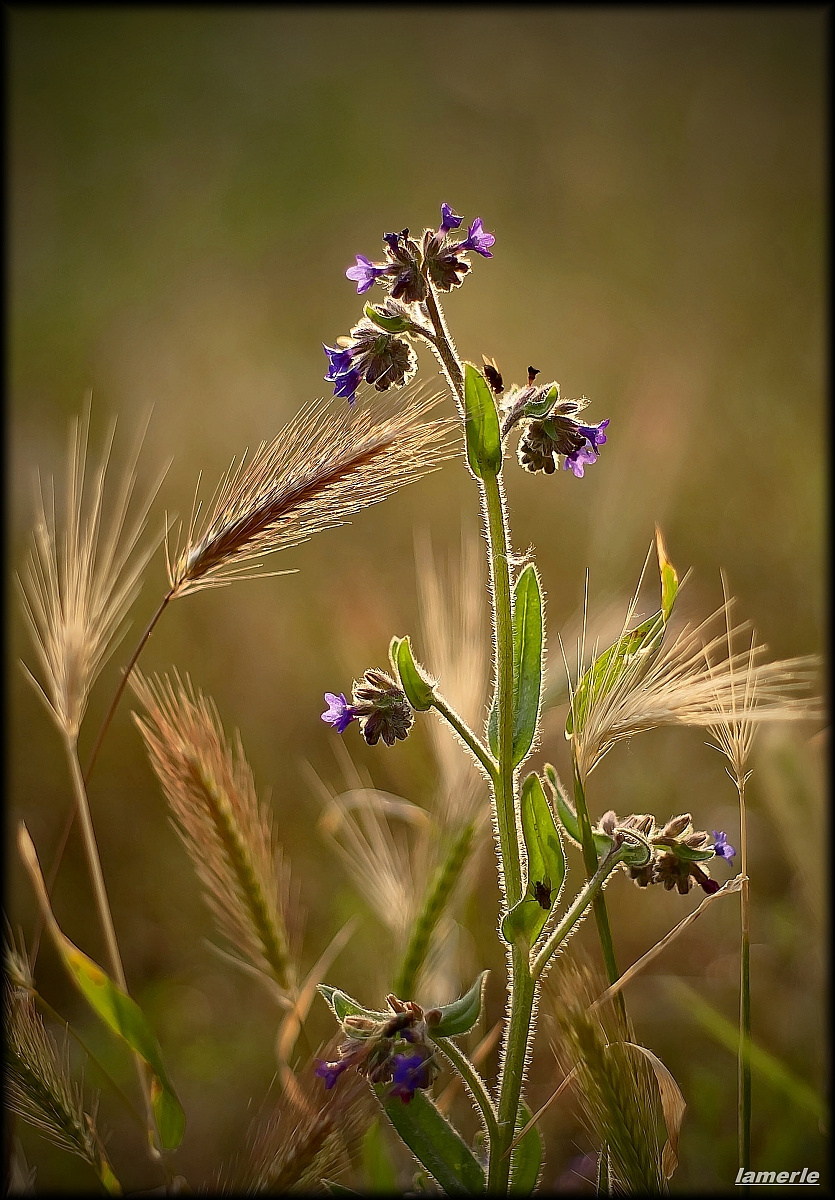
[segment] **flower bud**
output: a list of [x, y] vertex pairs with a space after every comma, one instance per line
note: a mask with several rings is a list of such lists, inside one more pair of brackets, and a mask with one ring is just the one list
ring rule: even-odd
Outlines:
[[352, 712], [359, 722], [362, 734], [369, 745], [375, 745], [381, 737], [387, 745], [392, 746], [397, 739], [405, 740], [413, 722], [413, 713], [403, 692], [389, 675], [380, 670], [370, 669], [365, 672], [362, 682], [354, 682]]

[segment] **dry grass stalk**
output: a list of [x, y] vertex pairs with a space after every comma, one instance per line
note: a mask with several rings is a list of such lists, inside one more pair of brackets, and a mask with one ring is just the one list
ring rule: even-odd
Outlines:
[[270, 443], [262, 443], [248, 462], [232, 463], [217, 488], [207, 517], [199, 524], [197, 500], [182, 550], [166, 548], [172, 598], [260, 574], [260, 557], [303, 542], [316, 533], [345, 523], [350, 515], [387, 498], [403, 486], [432, 471], [455, 451], [450, 420], [422, 421], [441, 396], [422, 396], [418, 389], [409, 395], [379, 406], [360, 405], [354, 410], [330, 400], [318, 400], [306, 405]]
[[[809, 719], [817, 714], [820, 706], [807, 695], [815, 681], [819, 661], [813, 656], [762, 662], [767, 647], [752, 643], [748, 651], [734, 652], [732, 639], [749, 628], [743, 624], [714, 635], [709, 632], [718, 618], [727, 621], [728, 601], [696, 628], [684, 627], [648, 666], [639, 654], [626, 667], [613, 656], [611, 676], [602, 687], [597, 688], [574, 737], [574, 751], [581, 776], [584, 780], [614, 745], [642, 732], [661, 726], [731, 727], [728, 737], [739, 739], [731, 728], [739, 725], [739, 678], [745, 677], [749, 703], [744, 713], [747, 723]], [[578, 680], [598, 655], [596, 645], [588, 663], [581, 647]], [[625, 634], [636, 607], [633, 599], [624, 627]], [[570, 686], [572, 704], [576, 691], [576, 683]]]
[[160, 481], [140, 501], [134, 502], [137, 462], [143, 438], [139, 438], [112, 495], [108, 489], [105, 505], [106, 479], [116, 425], [109, 430], [101, 460], [91, 480], [86, 477], [90, 415], [89, 404], [71, 426], [64, 511], [61, 521], [57, 518], [53, 481], [46, 499], [39, 479], [36, 490], [36, 518], [29, 557], [19, 584], [23, 608], [42, 673], [42, 683], [26, 670], [65, 737], [75, 742], [83, 719], [92, 685], [124, 631], [124, 619], [140, 588], [142, 573], [157, 543], [139, 546]]
[[55, 1146], [80, 1157], [100, 1174], [101, 1144], [95, 1126], [95, 1112], [88, 1114], [85, 1110], [82, 1089], [70, 1079], [66, 1049], [61, 1055], [36, 1011], [33, 997], [13, 984], [8, 976], [5, 983], [6, 1083], [8, 1108]]
[[174, 823], [202, 883], [206, 900], [221, 931], [249, 964], [274, 981], [285, 995], [293, 990], [296, 974], [288, 941], [286, 916], [289, 879], [265, 804], [258, 801], [252, 774], [238, 736], [228, 745], [215, 704], [175, 673], [173, 679], [166, 676], [149, 680], [136, 673], [131, 684], [146, 713], [143, 717], [133, 714], [146, 743], [150, 759], [170, 805]]

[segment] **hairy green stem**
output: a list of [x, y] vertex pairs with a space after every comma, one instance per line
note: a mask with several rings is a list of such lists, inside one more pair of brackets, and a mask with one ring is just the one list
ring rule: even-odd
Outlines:
[[[497, 728], [498, 770], [491, 780], [499, 839], [500, 871], [505, 903], [509, 909], [522, 898], [522, 875], [514, 789], [513, 744], [513, 669], [512, 598], [504, 492], [500, 474], [485, 472], [479, 483], [486, 528], [494, 636], [494, 702], [498, 716]], [[507, 1194], [510, 1168], [509, 1151], [517, 1123], [525, 1060], [533, 1034], [532, 1023], [535, 988], [527, 950], [517, 947], [511, 948], [510, 993], [510, 1015], [505, 1032], [502, 1070], [499, 1089], [497, 1136], [491, 1141], [487, 1190]], [[464, 374], [430, 283], [425, 307], [437, 335], [430, 343], [441, 362], [463, 417], [464, 409]]]
[[454, 839], [440, 864], [426, 893], [422, 907], [412, 927], [402, 962], [392, 986], [393, 993], [400, 998], [413, 999], [417, 977], [425, 961], [431, 938], [449, 900], [470, 854], [474, 831], [473, 823], [467, 823]]
[[442, 697], [435, 695], [433, 699], [433, 707], [443, 716], [464, 742], [477, 760], [483, 767], [491, 782], [495, 784], [497, 773], [497, 765], [487, 749]]
[[549, 936], [532, 963], [532, 973], [534, 980], [538, 979], [550, 959], [589, 906], [600, 894], [600, 890], [604, 881], [621, 860], [621, 856], [616, 851], [603, 859], [591, 878], [580, 891], [558, 924]]
[[498, 1123], [495, 1109], [486, 1086], [473, 1063], [450, 1038], [437, 1037], [432, 1039], [450, 1061], [466, 1084], [482, 1116], [491, 1144], [498, 1135]]

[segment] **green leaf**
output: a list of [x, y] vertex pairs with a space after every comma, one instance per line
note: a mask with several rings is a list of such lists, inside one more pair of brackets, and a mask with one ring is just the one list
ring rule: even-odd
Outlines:
[[[538, 1127], [534, 1125], [518, 1143], [512, 1152], [509, 1193], [513, 1195], [530, 1195], [535, 1187], [541, 1167], [544, 1148], [544, 1142]], [[523, 1101], [520, 1105], [516, 1126], [516, 1133], [530, 1121], [532, 1113]]]
[[[577, 816], [565, 793], [563, 786], [552, 764], [545, 764], [544, 771], [555, 801], [558, 817], [570, 839], [578, 846], [582, 847], [582, 837]], [[593, 831], [593, 839], [598, 858], [605, 856], [612, 847], [612, 839], [607, 835], [599, 831]]]
[[431, 1029], [431, 1035], [449, 1037], [466, 1033], [476, 1024], [482, 1009], [484, 988], [489, 971], [485, 970], [479, 976], [465, 995], [455, 1001], [440, 1007], [441, 1017], [440, 1022]]
[[104, 970], [72, 943], [61, 931], [53, 914], [33, 843], [25, 825], [21, 822], [18, 835], [18, 844], [25, 865], [35, 887], [47, 926], [60, 956], [71, 978], [101, 1020], [150, 1066], [153, 1073], [151, 1084], [151, 1101], [161, 1142], [165, 1149], [174, 1149], [181, 1143], [185, 1127], [185, 1115], [164, 1067], [160, 1047], [138, 1004], [111, 980]]
[[362, 1163], [369, 1192], [373, 1194], [395, 1195], [397, 1191], [397, 1172], [382, 1131], [380, 1119], [375, 1118], [364, 1135], [361, 1149]]
[[[512, 759], [514, 768], [522, 762], [530, 750], [537, 729], [542, 681], [542, 662], [544, 641], [543, 608], [539, 581], [535, 567], [531, 563], [522, 570], [514, 588], [513, 635], [513, 701], [514, 729]], [[498, 758], [498, 714], [495, 703], [489, 715], [488, 726], [488, 741], [492, 753]]]
[[465, 434], [468, 463], [474, 475], [483, 479], [485, 474], [497, 475], [502, 465], [501, 433], [496, 405], [491, 391], [484, 377], [472, 363], [465, 363]]
[[423, 1091], [417, 1090], [409, 1104], [403, 1104], [401, 1100], [387, 1097], [388, 1085], [376, 1085], [374, 1090], [385, 1112], [401, 1139], [444, 1191], [450, 1195], [480, 1194], [485, 1188], [484, 1172], [468, 1146]]
[[[367, 1009], [338, 988], [325, 984], [318, 984], [317, 989], [329, 1005], [340, 1024], [345, 1017], [357, 1015], [366, 1017], [376, 1022], [388, 1020], [394, 1013]], [[352, 1036], [363, 1037], [362, 1031], [352, 1031]]]
[[513, 744], [513, 763], [514, 769], [526, 757], [536, 732], [540, 702], [544, 637], [542, 597], [537, 573], [533, 564], [528, 564], [521, 573], [515, 585], [515, 601], [513, 617], [514, 733]]
[[610, 693], [624, 676], [631, 673], [635, 675], [648, 667], [660, 647], [665, 625], [663, 615], [660, 611], [629, 632], [621, 636], [615, 644], [599, 655], [578, 682], [566, 723], [566, 732], [570, 737], [576, 730], [581, 731], [591, 709]]
[[538, 775], [531, 773], [526, 778], [522, 786], [520, 802], [522, 829], [527, 855], [527, 890], [525, 895], [507, 914], [502, 925], [502, 934], [511, 944], [520, 938], [531, 947], [541, 932], [559, 895], [565, 876], [565, 855], [553, 815]]
[[402, 638], [393, 638], [390, 647], [390, 658], [399, 676], [401, 685], [412, 708], [418, 711], [426, 711], [431, 708], [434, 700], [434, 686], [424, 669], [415, 663], [412, 653], [409, 636]]
[[366, 303], [363, 310], [366, 317], [383, 330], [394, 334], [406, 331], [410, 328], [411, 323], [407, 317], [399, 315], [390, 315], [382, 313], [379, 308], [370, 303]]
[[656, 547], [661, 583], [661, 611], [665, 624], [670, 618], [677, 596], [679, 588], [679, 581], [677, 573], [667, 557], [666, 549], [660, 529], [656, 525]]
[[581, 731], [590, 710], [612, 690], [625, 675], [637, 676], [648, 668], [660, 650], [666, 625], [673, 610], [679, 587], [677, 573], [667, 557], [662, 536], [656, 526], [656, 546], [661, 584], [661, 609], [630, 632], [623, 634], [616, 643], [601, 654], [578, 681], [566, 724], [566, 735], [571, 736], [576, 731]]
[[706, 849], [698, 849], [689, 847], [679, 842], [675, 842], [672, 846], [665, 846], [666, 850], [682, 861], [691, 862], [698, 862], [707, 861], [714, 857], [715, 853], [712, 848]]
[[524, 406], [523, 411], [524, 415], [536, 419], [545, 419], [559, 400], [559, 386], [554, 384], [542, 399], [528, 401]]

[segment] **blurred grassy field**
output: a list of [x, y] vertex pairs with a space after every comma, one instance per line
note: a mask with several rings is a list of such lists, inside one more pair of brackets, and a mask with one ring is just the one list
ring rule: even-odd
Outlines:
[[[153, 407], [144, 460], [148, 479], [171, 459], [157, 509], [188, 516], [198, 472], [212, 486], [234, 455], [274, 434], [302, 403], [326, 391], [322, 345], [349, 331], [361, 305], [344, 273], [358, 252], [377, 258], [382, 231], [436, 224], [441, 200], [497, 233], [493, 261], [480, 260], [445, 310], [462, 356], [495, 355], [507, 381], [523, 382], [530, 362], [567, 395], [591, 397], [590, 420], [610, 418], [609, 443], [584, 480], [507, 472], [516, 549], [534, 545], [547, 592], [552, 679], [558, 677], [557, 634], [575, 625], [587, 567], [591, 607], [627, 600], [658, 521], [678, 569], [694, 568], [681, 605], [695, 618], [720, 604], [719, 567], [775, 656], [820, 652], [825, 608], [825, 12], [822, 8], [680, 9], [441, 8], [59, 9], [9, 8], [9, 388], [7, 446], [9, 575], [21, 565], [31, 520], [33, 471], [62, 475], [67, 422], [92, 390], [94, 446], [116, 414], [123, 445]], [[416, 629], [413, 531], [428, 529], [442, 551], [479, 524], [475, 491], [464, 470], [454, 465], [282, 558], [297, 574], [190, 597], [167, 613], [142, 660], [146, 670], [178, 667], [215, 698], [228, 728], [239, 727], [259, 787], [268, 788], [307, 914], [306, 960], [311, 963], [349, 911], [366, 915], [330, 979], [374, 1003], [385, 983], [385, 934], [352, 896], [315, 830], [320, 808], [302, 764], [340, 786], [332, 733], [318, 720], [323, 690], [345, 690], [366, 665], [383, 665], [390, 635]], [[124, 705], [101, 757], [90, 795], [129, 983], [154, 1022], [190, 1119], [178, 1166], [195, 1187], [231, 1152], [272, 1079], [275, 1014], [254, 983], [232, 973], [203, 943], [214, 932]], [[751, 785], [753, 1036], [818, 1090], [824, 1061], [822, 838], [803, 841], [806, 824], [820, 818], [822, 749], [802, 734], [771, 742]], [[716, 906], [629, 991], [638, 1032], [667, 1061], [689, 1100], [675, 1190], [724, 1189], [736, 1172], [736, 1064], [673, 999], [662, 976], [677, 973], [735, 1020], [739, 910], [731, 900]], [[592, 810], [693, 812], [697, 828], [738, 830], [734, 792], [701, 735], [666, 732], [614, 752], [593, 778]], [[16, 662], [33, 658], [9, 590], [8, 823], [25, 817], [44, 862], [49, 861], [71, 798], [59, 742]], [[823, 1135], [810, 1115], [755, 1078], [754, 1161], [758, 1169], [822, 1168]], [[619, 877], [608, 891], [622, 963], [636, 958], [698, 899], [640, 893]], [[425, 804], [434, 780], [421, 733], [394, 750], [349, 747], [379, 786]], [[67, 934], [102, 958], [79, 842], [73, 838], [54, 897]], [[40, 987], [131, 1088], [131, 1063], [93, 1027], [46, 945], [37, 964]], [[546, 1189], [588, 1148], [569, 1103], [551, 1109]], [[86, 1169], [19, 1131], [42, 1188], [86, 1188]], [[122, 1112], [105, 1094], [101, 1106], [116, 1168], [141, 1181], [146, 1168]], [[466, 970], [491, 965], [490, 1015], [502, 1013], [501, 960], [474, 904]], [[103, 674], [81, 735], [83, 756], [130, 648], [126, 641]], [[12, 921], [31, 930], [34, 901], [10, 853], [7, 904]], [[134, 615], [134, 637], [165, 589], [163, 556], [155, 556]], [[555, 1084], [544, 1035], [530, 1094], [540, 1104]], [[559, 714], [551, 716], [538, 760], [565, 761]], [[312, 1043], [331, 1032], [323, 1004], [310, 1023]], [[486, 854], [479, 901], [497, 886]], [[437, 377], [435, 361], [422, 357], [422, 378]]]

